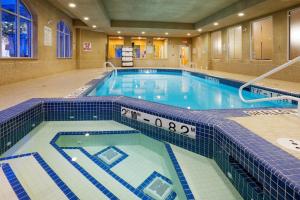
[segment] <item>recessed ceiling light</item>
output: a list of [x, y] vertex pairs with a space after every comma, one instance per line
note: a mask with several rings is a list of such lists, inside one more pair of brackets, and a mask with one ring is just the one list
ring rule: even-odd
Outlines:
[[199, 32], [202, 32], [202, 29], [200, 28], [196, 30]]
[[190, 36], [192, 34], [188, 33], [187, 32], [187, 36]]
[[239, 17], [243, 17], [245, 14], [241, 12], [242, 13], [238, 13], [238, 15]]
[[170, 33], [166, 32], [165, 35], [168, 35]]
[[120, 32], [122, 31], [117, 31], [118, 34], [122, 33]]
[[74, 3], [69, 3], [68, 6], [72, 8], [75, 8], [76, 6], [76, 4]]
[[143, 32], [140, 33], [145, 34], [144, 30]]
[[89, 17], [84, 17], [83, 19], [86, 21], [90, 20], [89, 19]]
[[138, 37], [139, 40], [141, 40], [141, 37]]
[[97, 28], [97, 26], [96, 25], [92, 25], [92, 28]]
[[220, 24], [218, 22], [214, 22], [213, 24], [214, 26], [218, 26]]
[[118, 38], [119, 39], [123, 39], [120, 35]]

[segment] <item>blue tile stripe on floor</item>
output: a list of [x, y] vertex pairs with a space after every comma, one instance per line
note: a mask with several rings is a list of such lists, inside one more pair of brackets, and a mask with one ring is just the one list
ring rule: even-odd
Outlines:
[[84, 176], [100, 191], [111, 200], [118, 200], [118, 198], [110, 191], [103, 185], [98, 181], [90, 174], [76, 162], [72, 161], [72, 158], [61, 148], [55, 143], [58, 138], [60, 135], [60, 133], [58, 133], [52, 140], [50, 143], [64, 158]]
[[181, 168], [171, 147], [170, 145], [166, 143], [165, 146], [169, 155], [170, 158], [172, 162], [178, 177], [182, 186], [186, 196], [188, 200], [192, 200], [195, 199], [191, 190], [187, 182], [183, 172], [181, 169]]
[[35, 153], [33, 156], [45, 171], [51, 178], [61, 190], [67, 197], [68, 199], [72, 200], [79, 199], [71, 190], [59, 177], [50, 167], [39, 154]]
[[2, 163], [2, 169], [13, 190], [17, 196], [19, 200], [29, 200], [30, 198], [25, 190], [16, 176], [12, 169], [8, 163], [4, 163], [3, 165]]
[[[49, 176], [60, 189], [66, 196], [69, 200], [74, 200], [79, 199], [64, 182], [60, 178], [52, 169], [40, 155], [39, 153], [35, 152], [33, 153], [29, 153], [18, 155], [11, 156], [2, 158], [0, 158], [0, 161], [4, 161], [13, 159], [17, 159], [19, 158], [32, 156], [35, 158], [38, 163], [42, 168]], [[4, 163], [3, 165], [5, 165]]]

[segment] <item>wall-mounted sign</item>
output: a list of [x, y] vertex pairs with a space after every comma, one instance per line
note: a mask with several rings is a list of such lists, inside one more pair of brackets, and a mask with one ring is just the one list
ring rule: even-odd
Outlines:
[[124, 107], [121, 107], [121, 115], [128, 118], [132, 119], [160, 128], [162, 128], [171, 132], [183, 135], [193, 139], [196, 139], [196, 127], [191, 125], [171, 120], [161, 117], [142, 112]]
[[90, 42], [83, 42], [83, 51], [92, 51], [92, 43]]
[[46, 26], [44, 26], [44, 46], [52, 46], [52, 29], [50, 27]]

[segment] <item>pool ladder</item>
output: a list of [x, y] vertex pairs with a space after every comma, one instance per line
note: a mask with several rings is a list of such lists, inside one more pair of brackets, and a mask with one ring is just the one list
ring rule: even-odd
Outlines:
[[300, 98], [292, 96], [286, 95], [279, 96], [273, 97], [269, 97], [258, 99], [254, 99], [248, 100], [244, 98], [242, 93], [243, 89], [259, 81], [264, 79], [269, 76], [286, 68], [291, 65], [295, 64], [296, 62], [300, 62], [300, 56], [283, 64], [260, 76], [246, 83], [239, 88], [239, 96], [242, 101], [248, 103], [253, 103], [269, 101], [280, 100], [290, 100], [298, 102], [298, 109], [297, 107], [298, 114], [297, 114], [300, 118]]
[[114, 65], [113, 63], [109, 62], [104, 62], [104, 67], [106, 70], [107, 72], [107, 65], [108, 65], [113, 68], [113, 70], [116, 76], [117, 76], [117, 69]]

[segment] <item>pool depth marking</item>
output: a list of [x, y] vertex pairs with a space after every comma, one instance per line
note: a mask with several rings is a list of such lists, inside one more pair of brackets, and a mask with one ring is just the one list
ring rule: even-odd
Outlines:
[[174, 133], [186, 136], [193, 139], [196, 139], [196, 126], [191, 125], [172, 120], [143, 112], [125, 107], [121, 106], [121, 116], [125, 117], [145, 123], [149, 124], [153, 126], [167, 130]]
[[[111, 170], [111, 167], [104, 162], [100, 160], [97, 156], [91, 154], [86, 150], [82, 147], [59, 147], [56, 142], [60, 136], [65, 135], [84, 135], [88, 132], [61, 132], [57, 133], [50, 143], [57, 151], [61, 154], [77, 169], [91, 182], [95, 185], [95, 183], [101, 185], [106, 188], [99, 182], [82, 167], [77, 163], [71, 160], [73, 159], [63, 150], [69, 149], [70, 150], [78, 150], [82, 153], [98, 166], [120, 183], [126, 188], [140, 198], [144, 200], [150, 200], [152, 199], [141, 190], [141, 186], [135, 188]], [[188, 200], [193, 200], [194, 197], [191, 191], [182, 171], [180, 167], [170, 146], [168, 147], [169, 144], [165, 144], [168, 155], [171, 160], [181, 184], [184, 191], [185, 195]], [[134, 130], [127, 131], [89, 131], [88, 133], [91, 135], [114, 134], [142, 134], [141, 132]], [[175, 194], [171, 194], [167, 199], [172, 200]]]
[[65, 195], [69, 200], [75, 200], [79, 199], [71, 190], [53, 170], [39, 154], [40, 153], [35, 152], [33, 153], [29, 153], [18, 155], [11, 156], [2, 158], [0, 158], [0, 161], [10, 160], [13, 159], [17, 159], [19, 158], [33, 156], [42, 168], [49, 176]]

